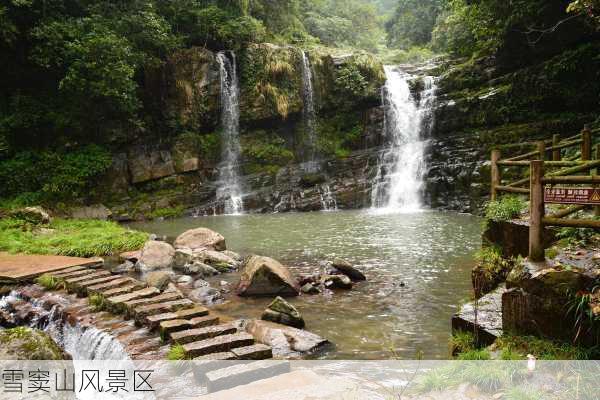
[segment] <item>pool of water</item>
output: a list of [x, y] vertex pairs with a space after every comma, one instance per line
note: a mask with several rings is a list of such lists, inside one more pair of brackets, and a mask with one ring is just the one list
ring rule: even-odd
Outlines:
[[[470, 271], [474, 263], [473, 253], [480, 245], [481, 224], [477, 217], [452, 213], [422, 212], [407, 214], [390, 214], [365, 211], [328, 212], [204, 217], [130, 224], [132, 227], [173, 238], [188, 229], [203, 226], [219, 232], [225, 236], [228, 248], [243, 254], [258, 254], [273, 257], [285, 264], [296, 274], [312, 274], [321, 270], [320, 261], [341, 257], [352, 262], [366, 274], [368, 281], [358, 284], [350, 291], [301, 296], [290, 300], [303, 314], [308, 329], [335, 343], [336, 347], [319, 357], [330, 359], [413, 359], [421, 356], [428, 359], [448, 359], [448, 339], [450, 335], [450, 318], [462, 301], [468, 299], [471, 293]], [[258, 318], [271, 299], [240, 299], [231, 294], [227, 303], [218, 307], [224, 313], [235, 317]], [[239, 274], [226, 274], [216, 278], [215, 285], [224, 280], [236, 283]]]

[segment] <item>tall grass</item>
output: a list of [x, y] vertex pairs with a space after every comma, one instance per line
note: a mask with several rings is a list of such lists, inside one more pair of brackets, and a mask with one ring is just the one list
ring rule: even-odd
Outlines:
[[146, 233], [130, 230], [121, 226], [114, 222], [90, 220], [68, 220], [56, 219], [43, 229], [35, 227], [21, 221], [9, 218], [0, 219], [0, 251], [6, 251], [11, 253], [44, 254], [85, 257], [114, 255], [120, 252], [135, 250], [141, 248], [148, 237]]

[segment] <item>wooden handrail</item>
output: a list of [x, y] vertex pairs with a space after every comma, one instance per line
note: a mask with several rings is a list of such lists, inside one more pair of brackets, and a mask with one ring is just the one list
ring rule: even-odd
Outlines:
[[596, 167], [600, 166], [600, 160], [595, 160], [593, 161], [589, 161], [584, 164], [576, 167], [568, 168], [551, 173], [547, 175], [547, 177], [562, 176], [590, 170]]
[[558, 145], [547, 148], [547, 151], [552, 151], [570, 147], [583, 143], [583, 139], [575, 139], [577, 140], [572, 140], [568, 142], [560, 144], [560, 142]]
[[546, 217], [542, 219], [543, 224], [549, 226], [567, 227], [582, 228], [591, 228], [600, 229], [600, 220], [588, 220], [572, 219], [554, 218], [550, 217]]
[[586, 206], [584, 205], [575, 205], [575, 206], [567, 208], [567, 209], [559, 211], [555, 213], [550, 215], [548, 218], [552, 218], [556, 219], [559, 218], [563, 218], [567, 216], [582, 210], [586, 208]]
[[530, 193], [530, 189], [526, 188], [521, 188], [517, 187], [509, 186], [496, 185], [495, 187], [496, 191], [499, 191], [511, 193], [517, 193], [528, 194]]
[[600, 184], [600, 176], [596, 175], [591, 175], [589, 176], [548, 176], [543, 178], [543, 183], [548, 184], [582, 184], [586, 183], [593, 184]]
[[[576, 166], [585, 164], [588, 161], [546, 161], [545, 164], [549, 166]], [[529, 166], [532, 160], [510, 161], [504, 160], [497, 161], [498, 165], [507, 166]]]

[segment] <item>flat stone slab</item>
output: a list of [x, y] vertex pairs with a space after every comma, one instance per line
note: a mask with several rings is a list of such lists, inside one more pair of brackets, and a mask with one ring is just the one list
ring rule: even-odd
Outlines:
[[106, 282], [91, 286], [87, 287], [88, 293], [102, 293], [108, 290], [112, 289], [126, 286], [141, 289], [147, 286], [142, 282], [129, 277], [121, 277], [117, 276], [117, 278], [111, 281]]
[[92, 272], [95, 270], [82, 266], [75, 266], [77, 267], [73, 267], [58, 271], [49, 273], [52, 276], [57, 278], [61, 277], [70, 276], [75, 276], [75, 274], [83, 274], [87, 272]]
[[218, 336], [214, 338], [196, 342], [194, 342], [183, 345], [184, 351], [188, 359], [213, 353], [230, 351], [232, 349], [240, 347], [249, 346], [253, 344], [254, 340], [253, 336], [246, 333], [237, 333], [235, 334]]
[[191, 325], [192, 323], [193, 328], [201, 328], [216, 325], [220, 324], [219, 323], [219, 318], [220, 317], [207, 315], [207, 316], [192, 318], [190, 321]]
[[209, 311], [205, 307], [197, 306], [192, 308], [181, 310], [175, 312], [165, 313], [154, 315], [148, 317], [145, 322], [147, 326], [151, 329], [156, 329], [163, 322], [171, 320], [185, 320], [189, 318], [203, 317], [208, 315]]
[[142, 289], [146, 287], [147, 285], [143, 283], [141, 286], [135, 283], [134, 283], [114, 288], [113, 289], [103, 290], [100, 293], [106, 298], [114, 297], [117, 296], [131, 293]]
[[109, 271], [104, 270], [100, 271], [99, 271], [88, 274], [78, 277], [66, 279], [65, 281], [67, 285], [75, 285], [81, 282], [85, 282], [86, 281], [111, 275]]
[[106, 302], [110, 310], [116, 313], [125, 312], [125, 303], [136, 299], [145, 298], [158, 295], [160, 292], [157, 288], [153, 287], [149, 287], [135, 292], [129, 293], [107, 298]]
[[170, 301], [178, 300], [183, 298], [181, 294], [174, 292], [160, 294], [160, 291], [159, 294], [152, 296], [148, 296], [128, 301], [121, 304], [119, 306], [128, 318], [134, 315], [134, 310], [136, 307], [160, 303]]
[[503, 334], [502, 323], [502, 296], [506, 289], [505, 285], [501, 285], [500, 287], [482, 297], [476, 302], [468, 303], [462, 306], [461, 310], [452, 317], [452, 331], [456, 331], [477, 332], [478, 344], [482, 346], [486, 346], [491, 344]]
[[170, 337], [172, 341], [178, 344], [185, 344], [204, 340], [223, 335], [233, 334], [237, 332], [237, 328], [230, 324], [223, 324], [221, 325], [210, 326], [203, 328], [184, 330], [172, 333]]
[[238, 364], [225, 368], [206, 373], [206, 381], [209, 392], [214, 392], [248, 384], [252, 382], [273, 377], [290, 372], [290, 363], [287, 361], [257, 361], [249, 363]]
[[232, 349], [232, 353], [240, 360], [262, 360], [269, 359], [273, 357], [272, 352], [272, 348], [263, 344], [253, 344], [255, 345], [248, 346]]
[[90, 268], [101, 265], [104, 261], [100, 258], [86, 258], [44, 255], [35, 255], [11, 254], [4, 252], [0, 252], [0, 280], [13, 281], [24, 281], [31, 280], [43, 274], [64, 270], [75, 267], [88, 267]]
[[194, 358], [194, 361], [202, 361], [204, 366], [205, 361], [206, 362], [213, 361], [222, 361], [235, 360], [237, 359], [236, 355], [232, 352], [221, 352], [217, 353], [214, 353], [205, 355]]
[[191, 300], [187, 299], [180, 299], [182, 300], [177, 300], [154, 304], [140, 306], [136, 307], [133, 311], [133, 315], [136, 323], [142, 325], [148, 316], [167, 312], [171, 312], [186, 308], [190, 308], [194, 306], [194, 304]]
[[159, 329], [160, 336], [163, 341], [167, 341], [172, 333], [192, 329], [192, 327], [189, 320], [177, 319], [165, 321], [160, 322]]

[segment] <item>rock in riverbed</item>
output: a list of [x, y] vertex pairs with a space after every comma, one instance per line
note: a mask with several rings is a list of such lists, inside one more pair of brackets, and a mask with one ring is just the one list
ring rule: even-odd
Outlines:
[[321, 281], [324, 287], [328, 289], [351, 289], [353, 285], [351, 279], [345, 275], [325, 275], [321, 277]]
[[168, 243], [160, 241], [147, 241], [141, 252], [140, 257], [137, 262], [136, 267], [139, 271], [144, 272], [154, 271], [154, 270], [170, 268], [173, 264], [175, 253], [175, 249]]
[[174, 245], [177, 249], [185, 248], [193, 250], [200, 249], [213, 249], [218, 251], [222, 251], [226, 250], [225, 238], [218, 233], [206, 228], [198, 228], [196, 229], [188, 230], [176, 238]]
[[160, 290], [164, 290], [171, 281], [171, 274], [165, 271], [157, 271], [148, 273], [145, 277], [145, 280], [148, 285], [156, 288]]
[[300, 289], [296, 280], [288, 269], [277, 261], [272, 258], [254, 255], [248, 258], [244, 265], [238, 286], [237, 291], [240, 296], [297, 296]]
[[365, 281], [366, 279], [365, 275], [360, 271], [354, 267], [353, 267], [351, 263], [345, 260], [340, 258], [335, 258], [331, 265], [340, 272], [349, 277], [353, 281]]
[[267, 321], [257, 320], [245, 320], [242, 324], [244, 330], [252, 335], [257, 342], [271, 346], [273, 349], [273, 354], [281, 357], [285, 357], [295, 352], [305, 353], [310, 352], [314, 352], [318, 350], [329, 343], [328, 341], [315, 334], [308, 331]]
[[305, 325], [303, 318], [299, 311], [292, 305], [282, 298], [278, 296], [269, 305], [262, 315], [261, 319], [295, 327], [298, 328], [303, 328]]
[[220, 291], [212, 287], [208, 286], [202, 286], [198, 288], [193, 290], [189, 294], [190, 299], [208, 306], [221, 302], [224, 299]]
[[64, 360], [68, 358], [60, 348], [48, 334], [39, 330], [22, 327], [17, 327], [0, 331], [0, 359], [5, 360]]

